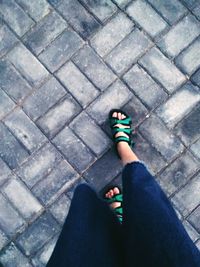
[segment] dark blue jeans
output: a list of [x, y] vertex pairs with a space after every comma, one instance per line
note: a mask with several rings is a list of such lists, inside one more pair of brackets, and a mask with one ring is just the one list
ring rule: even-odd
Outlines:
[[151, 174], [149, 172], [143, 163], [137, 162], [127, 164], [124, 168], [122, 173], [123, 187], [123, 223], [121, 226], [116, 216], [107, 205], [96, 193], [91, 187], [86, 184], [80, 185], [76, 188], [69, 212], [59, 238], [52, 255], [46, 267], [135, 267], [200, 267], [200, 253], [188, 235], [166, 196]]

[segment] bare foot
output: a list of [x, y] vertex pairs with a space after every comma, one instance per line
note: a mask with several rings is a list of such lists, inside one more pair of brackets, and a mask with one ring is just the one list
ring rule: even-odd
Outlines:
[[[114, 188], [109, 190], [105, 195], [106, 198], [111, 198], [120, 193], [119, 188], [115, 187]], [[121, 203], [119, 202], [112, 202], [110, 205], [111, 208], [114, 209], [118, 207], [120, 207]]]

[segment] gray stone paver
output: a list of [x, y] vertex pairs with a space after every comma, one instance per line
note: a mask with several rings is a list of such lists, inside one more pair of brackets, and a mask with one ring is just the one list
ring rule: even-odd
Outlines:
[[98, 191], [113, 180], [119, 181], [121, 175], [122, 167], [111, 146], [112, 142], [107, 117], [109, 109], [122, 107], [132, 118], [135, 129], [135, 151], [147, 164], [164, 190], [171, 199], [191, 238], [200, 249], [200, 134], [199, 130], [200, 120], [200, 27], [200, 0], [136, 0], [111, 0], [107, 1], [81, 0], [40, 0], [36, 1], [14, 0], [1, 0], [0, 5], [0, 194], [0, 261], [7, 267], [45, 267], [54, 247], [69, 209], [75, 187], [82, 182], [91, 183]]

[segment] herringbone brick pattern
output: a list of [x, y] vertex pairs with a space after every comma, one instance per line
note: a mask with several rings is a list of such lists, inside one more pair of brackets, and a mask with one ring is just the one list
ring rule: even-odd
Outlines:
[[172, 202], [192, 239], [200, 249], [200, 65], [200, 1], [192, 0], [109, 0], [105, 1], [87, 0], [0, 0], [0, 251], [0, 261], [7, 267], [44, 267], [50, 256], [67, 214], [75, 185], [86, 181], [99, 190], [114, 179], [119, 183], [122, 167], [112, 148], [112, 141], [107, 119], [110, 108], [122, 108], [132, 116], [136, 134], [135, 139], [135, 151], [148, 166]]

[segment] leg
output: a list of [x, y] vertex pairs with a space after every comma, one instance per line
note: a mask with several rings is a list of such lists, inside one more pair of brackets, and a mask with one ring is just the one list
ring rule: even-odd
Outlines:
[[[123, 198], [124, 202], [123, 217], [123, 222], [125, 239], [124, 243], [126, 252], [127, 266], [171, 267], [200, 267], [200, 253], [189, 237], [183, 226], [179, 220], [171, 204], [162, 190], [143, 164], [139, 162], [138, 158], [134, 153], [126, 142], [120, 141], [117, 145], [118, 152], [125, 167], [123, 171]], [[123, 114], [115, 112], [111, 115], [120, 120], [127, 117]], [[120, 132], [114, 136], [123, 136], [127, 137], [126, 133]], [[118, 124], [117, 126], [121, 128], [131, 127]]]
[[111, 212], [106, 203], [99, 199], [94, 191], [87, 185], [83, 184], [76, 188], [69, 212], [54, 251], [46, 267], [80, 267], [100, 267], [120, 266], [121, 260], [121, 248], [119, 248], [121, 241], [120, 231], [121, 227], [117, 220], [116, 216]]
[[[126, 235], [127, 246], [126, 248], [128, 261], [133, 263], [137, 266], [154, 266], [163, 267], [167, 266], [174, 267], [200, 267], [200, 253], [188, 235], [178, 218], [174, 210], [166, 196], [155, 180], [143, 164], [139, 162], [134, 162], [126, 165], [123, 171], [124, 208], [124, 231]], [[133, 258], [133, 248], [135, 252]], [[132, 266], [131, 264], [127, 266]]]

